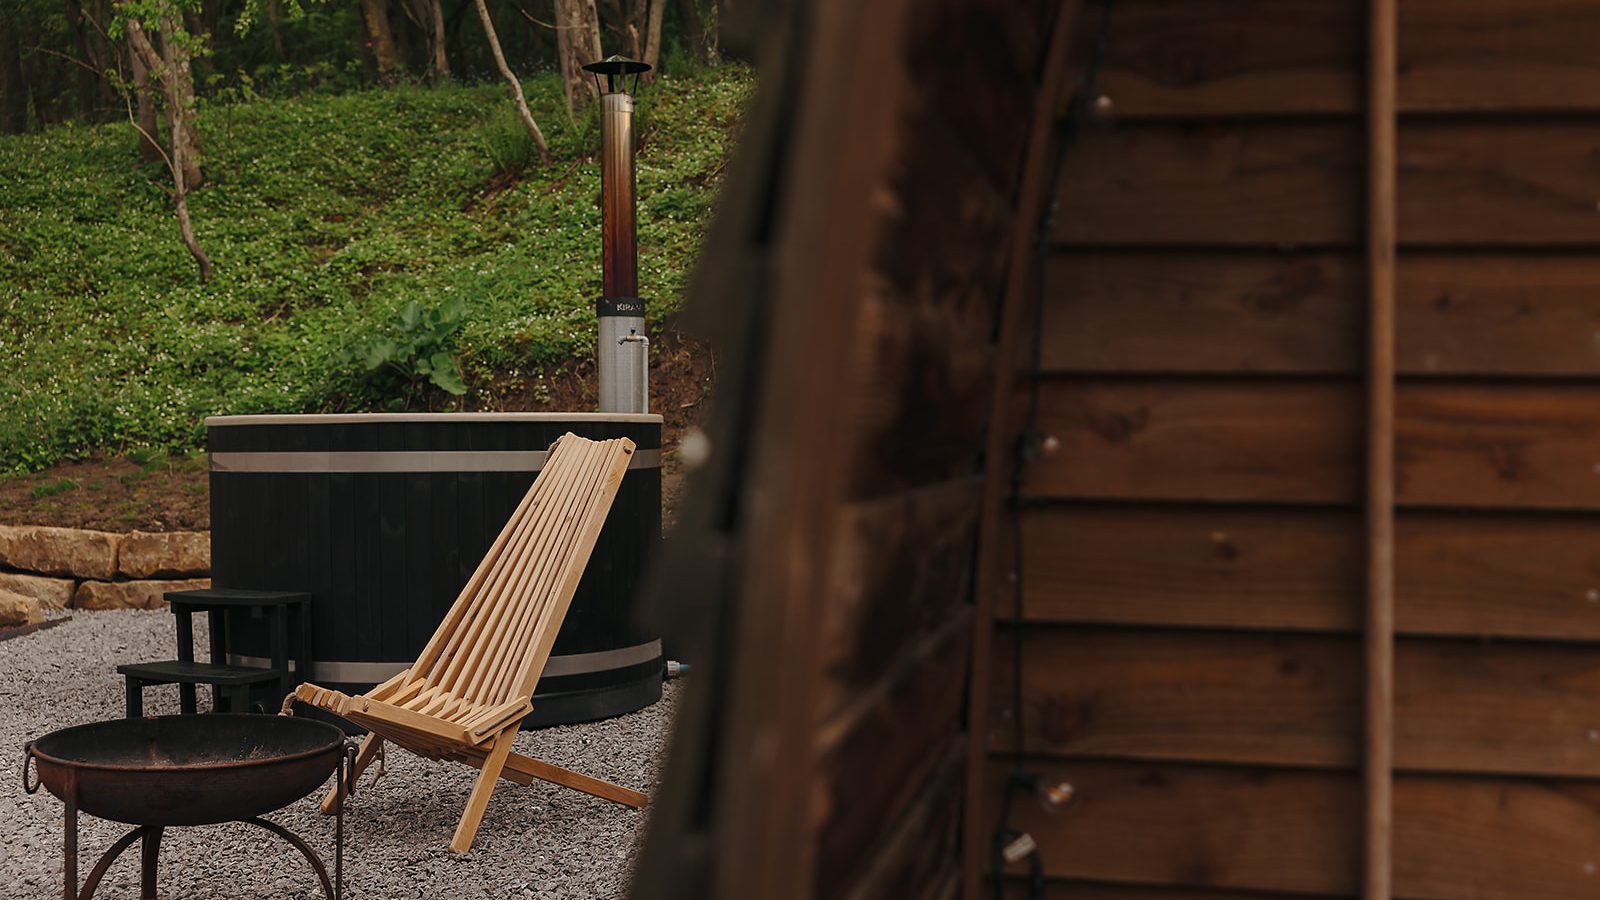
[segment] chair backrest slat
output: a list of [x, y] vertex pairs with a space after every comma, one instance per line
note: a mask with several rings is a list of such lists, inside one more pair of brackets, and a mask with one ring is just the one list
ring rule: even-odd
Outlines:
[[476, 706], [501, 703], [532, 691], [576, 588], [575, 571], [581, 575], [634, 449], [628, 440], [591, 441], [567, 434], [553, 445], [543, 468], [412, 668], [412, 680]]
[[516, 645], [508, 639], [526, 609], [543, 602], [538, 575], [565, 551], [565, 536], [571, 530], [568, 524], [574, 505], [582, 501], [588, 469], [604, 450], [603, 444], [583, 445], [581, 454], [562, 460], [566, 465], [551, 474], [553, 490], [559, 499], [548, 507], [551, 513], [539, 535], [538, 550], [519, 567], [517, 580], [501, 589], [518, 600], [505, 608], [505, 614], [497, 619], [495, 626], [479, 635], [471, 650], [474, 659], [470, 679], [462, 687], [465, 693], [484, 702], [499, 702], [484, 689], [497, 664], [505, 655], [517, 653]]
[[582, 462], [576, 476], [580, 490], [573, 498], [550, 553], [543, 559], [536, 583], [532, 587], [533, 601], [522, 607], [516, 620], [506, 634], [507, 646], [514, 648], [513, 652], [495, 653], [494, 668], [484, 686], [485, 695], [496, 703], [510, 699], [508, 685], [511, 674], [525, 657], [531, 638], [530, 630], [538, 623], [544, 610], [556, 601], [552, 593], [560, 588], [559, 575], [573, 548], [578, 546], [582, 523], [587, 522], [596, 499], [605, 492], [604, 474], [612, 464], [619, 448], [615, 446], [596, 448], [598, 452]]
[[[506, 547], [496, 574], [485, 582], [477, 602], [479, 610], [476, 620], [466, 633], [442, 682], [448, 691], [459, 692], [467, 689], [486, 662], [481, 641], [497, 633], [518, 597], [517, 583], [530, 562], [549, 551], [545, 542], [551, 522], [559, 518], [569, 490], [567, 474], [570, 454], [553, 454], [529, 491], [537, 493], [534, 504], [530, 506], [515, 538]], [[575, 449], [584, 453], [591, 451], [591, 447], [584, 445]]]

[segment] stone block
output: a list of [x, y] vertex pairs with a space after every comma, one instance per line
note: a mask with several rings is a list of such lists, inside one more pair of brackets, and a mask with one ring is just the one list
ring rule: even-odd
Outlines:
[[204, 576], [210, 572], [210, 547], [209, 534], [205, 532], [178, 532], [154, 533], [135, 531], [124, 538], [120, 546], [118, 561], [120, 574], [130, 578], [139, 579]]
[[118, 549], [124, 536], [108, 532], [41, 526], [14, 526], [0, 525], [0, 565], [30, 573], [71, 576], [75, 578], [109, 580], [117, 574]]
[[211, 579], [187, 579], [183, 580], [145, 580], [117, 582], [85, 581], [79, 585], [73, 599], [73, 607], [77, 609], [94, 610], [119, 609], [158, 609], [167, 607], [163, 594], [168, 591], [205, 589], [210, 587]]
[[0, 590], [0, 626], [24, 626], [41, 622], [43, 618], [41, 602], [36, 598], [8, 591]]
[[76, 585], [72, 579], [67, 579], [8, 572], [0, 572], [0, 590], [35, 598], [47, 609], [63, 609], [70, 605]]

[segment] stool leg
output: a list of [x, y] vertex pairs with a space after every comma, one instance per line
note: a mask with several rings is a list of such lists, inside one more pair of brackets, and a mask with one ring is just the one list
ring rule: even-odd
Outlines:
[[249, 702], [250, 688], [248, 684], [229, 686], [225, 691], [227, 703], [227, 712], [234, 713], [249, 713]]
[[197, 710], [196, 686], [188, 683], [179, 684], [180, 692], [180, 711], [184, 714], [195, 714]]
[[125, 676], [125, 702], [127, 718], [138, 718], [143, 716], [142, 691], [144, 686], [142, 681], [132, 676]]

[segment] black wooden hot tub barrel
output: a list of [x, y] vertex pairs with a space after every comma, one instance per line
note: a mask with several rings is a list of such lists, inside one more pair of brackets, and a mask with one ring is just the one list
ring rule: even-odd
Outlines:
[[[660, 540], [661, 417], [655, 415], [556, 413], [445, 413], [437, 414], [284, 415], [211, 417], [206, 421], [211, 462], [212, 574], [217, 588], [308, 591], [313, 595], [312, 679], [347, 692], [363, 690], [397, 673], [416, 657], [533, 480], [549, 445], [565, 431], [595, 439], [629, 437], [639, 449], [625, 476], [539, 684], [529, 725], [547, 725], [596, 719], [644, 708], [660, 698], [663, 662], [660, 640], [640, 629], [637, 605], [645, 566]], [[240, 620], [228, 634], [235, 662], [264, 664], [268, 647], [264, 625]]]

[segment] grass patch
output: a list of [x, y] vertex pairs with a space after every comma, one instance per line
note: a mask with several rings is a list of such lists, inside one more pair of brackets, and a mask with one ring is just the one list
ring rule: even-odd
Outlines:
[[[201, 447], [206, 415], [449, 407], [481, 400], [480, 387], [507, 373], [528, 372], [591, 352], [593, 299], [600, 290], [598, 128], [595, 110], [568, 119], [554, 75], [527, 80], [530, 103], [551, 144], [553, 163], [538, 167], [511, 127], [517, 121], [501, 85], [412, 87], [203, 107], [200, 124], [208, 183], [190, 198], [197, 236], [217, 265], [212, 283], [201, 285], [179, 239], [159, 167], [138, 168], [134, 135], [126, 123], [53, 127], [39, 134], [0, 138], [0, 360], [0, 394], [17, 400], [0, 406], [0, 471], [28, 471], [100, 450], [189, 452]], [[639, 110], [640, 281], [656, 323], [675, 312], [711, 211], [718, 179], [754, 79], [748, 69], [731, 65], [657, 82], [641, 91]], [[357, 350], [393, 336], [393, 323], [411, 303], [432, 311], [455, 297], [465, 298], [464, 313], [442, 349], [456, 361], [466, 394], [459, 400], [426, 379], [375, 378]]]
[[69, 478], [61, 478], [54, 481], [47, 481], [34, 485], [31, 490], [34, 499], [43, 499], [77, 489], [79, 486], [77, 482]]

